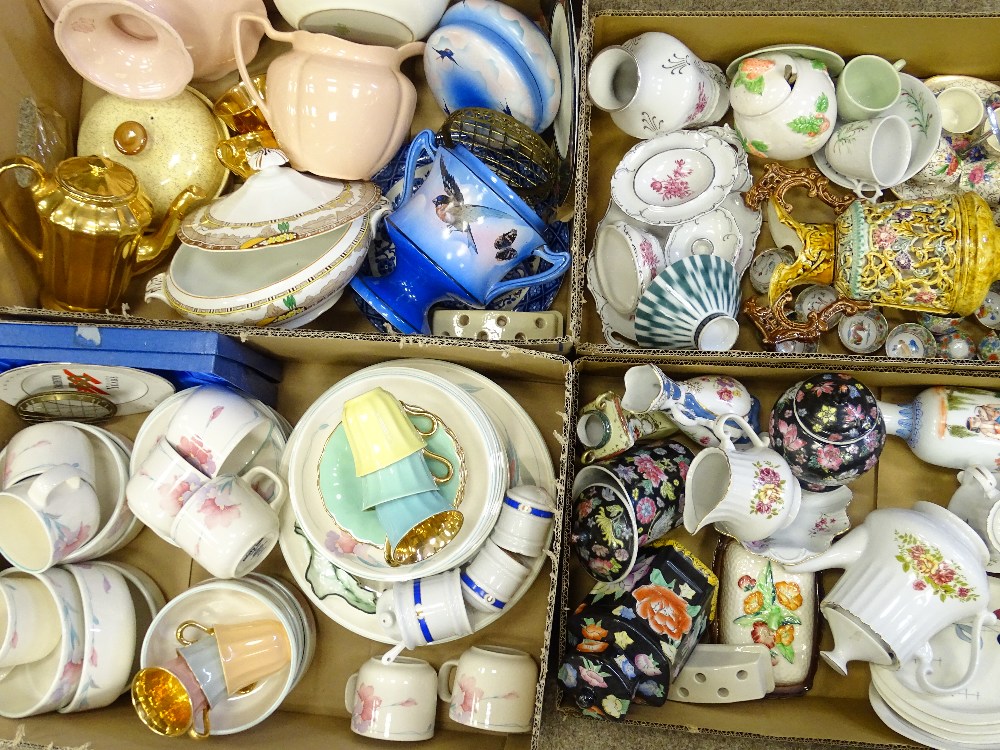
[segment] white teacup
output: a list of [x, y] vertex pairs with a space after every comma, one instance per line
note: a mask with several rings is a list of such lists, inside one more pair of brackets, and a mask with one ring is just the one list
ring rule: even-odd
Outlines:
[[896, 114], [879, 118], [849, 122], [839, 125], [825, 148], [825, 155], [831, 166], [845, 176], [857, 182], [856, 190], [866, 186], [881, 187], [891, 186], [900, 182], [908, 167], [912, 148], [908, 124]]
[[961, 485], [949, 501], [948, 509], [968, 524], [983, 540], [989, 549], [991, 561], [1000, 560], [1000, 489], [998, 489], [996, 476], [985, 466], [971, 466], [957, 474]]
[[438, 694], [442, 701], [449, 702], [449, 717], [456, 722], [475, 728], [508, 733], [523, 733], [531, 730], [538, 676], [538, 669], [533, 659], [526, 653], [515, 649], [498, 646], [473, 646], [463, 653], [459, 660], [448, 660], [442, 666], [438, 675]]
[[0, 515], [3, 519], [0, 529], [0, 552], [17, 568], [32, 572], [41, 572], [59, 563], [91, 539], [97, 532], [100, 519], [100, 505], [94, 489], [81, 475], [77, 468], [67, 465], [57, 465], [34, 477], [11, 486], [0, 493]]
[[49, 654], [60, 642], [59, 613], [55, 603], [42, 581], [26, 574], [12, 574], [0, 579], [0, 679], [6, 676], [12, 667], [37, 661]]
[[169, 540], [171, 529], [178, 513], [189, 497], [210, 479], [172, 446], [165, 438], [161, 436], [126, 486], [127, 502], [133, 513], [147, 526], [162, 537]]
[[501, 548], [531, 558], [539, 556], [548, 543], [555, 513], [553, 501], [547, 492], [541, 488], [533, 485], [522, 485], [508, 489], [495, 526], [489, 538]]
[[960, 134], [973, 132], [978, 128], [985, 118], [985, 108], [982, 100], [976, 92], [964, 86], [957, 85], [947, 87], [939, 92], [936, 97], [941, 112], [942, 128], [949, 133]]
[[[703, 449], [691, 463], [685, 482], [684, 528], [693, 534], [713, 522], [719, 531], [743, 542], [751, 542], [763, 540], [791, 524], [799, 511], [801, 500], [801, 487], [784, 458], [765, 443], [742, 417], [735, 415], [722, 415], [716, 421], [713, 429], [720, 442], [720, 447]], [[738, 451], [724, 428], [727, 420], [737, 424], [753, 446]]]
[[662, 245], [657, 237], [637, 227], [621, 221], [602, 223], [595, 236], [593, 253], [589, 261], [594, 267], [593, 276], [600, 287], [601, 292], [612, 308], [623, 315], [630, 315], [634, 313], [640, 299], [651, 282], [667, 265]]
[[408, 649], [412, 649], [435, 642], [471, 634], [472, 628], [463, 596], [459, 569], [455, 568], [432, 576], [394, 583], [391, 592], [386, 590], [378, 600], [376, 613], [382, 628], [390, 636]]
[[25, 479], [36, 476], [47, 469], [57, 465], [65, 464], [76, 467], [82, 477], [95, 487], [95, 460], [92, 447], [85, 433], [69, 422], [56, 421], [33, 424], [19, 431], [11, 438], [5, 450], [0, 489], [4, 489]]
[[[170, 532], [171, 539], [214, 576], [221, 578], [240, 577], [252, 571], [269, 553], [277, 542], [279, 526], [277, 511], [285, 493], [283, 480], [266, 467], [253, 467], [243, 476], [223, 475], [210, 480], [191, 496], [178, 513]], [[269, 501], [264, 500], [250, 485], [259, 477], [265, 477], [278, 488]]]
[[418, 741], [433, 737], [435, 723], [437, 674], [428, 662], [416, 658], [396, 656], [391, 662], [378, 657], [372, 657], [361, 665], [360, 669], [349, 677], [345, 689], [345, 707], [351, 714], [351, 730], [360, 735], [377, 739], [399, 741]]
[[494, 613], [504, 609], [530, 573], [529, 569], [491, 540], [487, 539], [477, 554], [460, 574], [463, 596], [469, 605], [483, 612]]
[[253, 459], [265, 443], [274, 425], [270, 417], [241, 395], [227, 388], [219, 386], [201, 386], [185, 400], [171, 419], [166, 432], [166, 439], [194, 465], [210, 477], [240, 473]]

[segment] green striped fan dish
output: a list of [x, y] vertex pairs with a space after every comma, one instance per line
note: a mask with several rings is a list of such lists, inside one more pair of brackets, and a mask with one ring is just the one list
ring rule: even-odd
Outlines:
[[636, 340], [642, 348], [728, 350], [734, 345], [740, 328], [735, 318], [740, 306], [739, 278], [735, 268], [730, 262], [713, 255], [692, 255], [671, 263], [652, 281], [640, 300], [635, 315]]

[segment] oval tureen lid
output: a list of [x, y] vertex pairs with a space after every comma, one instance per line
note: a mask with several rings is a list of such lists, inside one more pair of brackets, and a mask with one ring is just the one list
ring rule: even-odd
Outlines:
[[[371, 210], [380, 198], [380, 190], [370, 181], [345, 181], [315, 177], [276, 163], [274, 158], [266, 158], [262, 169], [253, 175], [237, 190], [192, 212], [183, 222], [178, 234], [183, 242], [206, 250], [233, 251], [283, 244], [333, 230], [356, 219]], [[277, 156], [281, 153], [271, 149], [268, 156]]]

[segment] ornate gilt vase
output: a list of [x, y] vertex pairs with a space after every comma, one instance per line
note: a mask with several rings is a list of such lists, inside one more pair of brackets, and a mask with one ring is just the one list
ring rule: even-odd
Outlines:
[[[793, 170], [774, 164], [767, 166], [764, 176], [747, 195], [747, 205], [758, 208], [766, 199], [769, 226], [776, 246], [791, 246], [798, 254], [794, 263], [778, 265], [770, 283], [769, 298], [772, 305], [793, 286], [810, 283], [833, 284], [840, 297], [871, 304], [943, 315], [947, 314], [966, 315], [974, 313], [986, 295], [990, 285], [1000, 274], [1000, 254], [991, 209], [977, 193], [967, 192], [948, 197], [874, 203], [834, 195], [827, 190], [829, 182], [814, 170]], [[783, 200], [786, 190], [797, 186], [804, 187], [838, 212], [835, 224], [804, 224], [791, 218], [791, 206]]]

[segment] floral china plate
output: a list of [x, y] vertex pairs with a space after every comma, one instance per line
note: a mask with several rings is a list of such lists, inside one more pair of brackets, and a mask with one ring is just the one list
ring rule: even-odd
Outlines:
[[[382, 643], [396, 643], [382, 628], [375, 613], [378, 596], [392, 584], [353, 576], [330, 561], [315, 548], [299, 527], [290, 504], [286, 503], [281, 511], [281, 528], [279, 543], [289, 571], [302, 591], [317, 608], [333, 620], [354, 633]], [[544, 438], [531, 418], [517, 400], [488, 378], [462, 366], [442, 361], [418, 359], [390, 361], [374, 366], [370, 371], [403, 365], [443, 377], [473, 397], [492, 420], [506, 448], [510, 485], [531, 484], [541, 487], [554, 496], [557, 492], [556, 475]], [[469, 611], [474, 632], [484, 628], [510, 609], [530, 588], [542, 569], [546, 555], [530, 560], [528, 577], [504, 609], [494, 614], [476, 611]]]
[[[461, 564], [474, 555], [491, 531], [501, 507], [508, 480], [506, 449], [488, 416], [470, 396], [444, 378], [413, 368], [401, 366], [376, 370], [365, 368], [338, 382], [317, 399], [294, 428], [282, 461], [288, 483], [289, 501], [308, 540], [332, 562], [353, 575], [375, 580], [398, 581], [433, 575]], [[433, 556], [411, 565], [391, 566], [384, 557], [384, 538], [376, 544], [359, 540], [342, 528], [329, 509], [336, 504], [324, 494], [332, 489], [324, 483], [323, 470], [330, 439], [339, 425], [345, 401], [381, 386], [402, 402], [412, 404], [436, 416], [451, 429], [465, 456], [466, 465], [476, 469], [468, 472], [462, 501], [463, 527], [448, 546]]]
[[709, 133], [682, 130], [642, 141], [628, 151], [613, 173], [611, 183], [612, 200], [631, 218], [655, 225], [676, 225], [718, 207], [729, 194], [739, 176], [739, 162], [736, 150], [723, 139]]
[[778, 52], [823, 62], [831, 76], [836, 77], [845, 67], [845, 60], [837, 53], [819, 47], [803, 44], [777, 44], [758, 49], [740, 56], [731, 62], [726, 69], [726, 75], [728, 79], [734, 78], [741, 62], [748, 58], [767, 53]]

